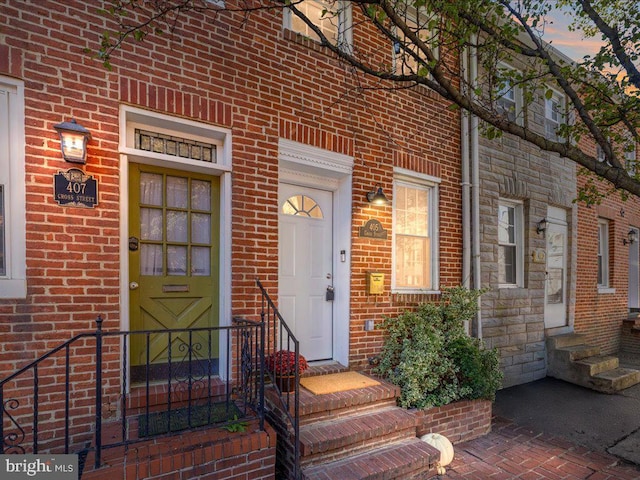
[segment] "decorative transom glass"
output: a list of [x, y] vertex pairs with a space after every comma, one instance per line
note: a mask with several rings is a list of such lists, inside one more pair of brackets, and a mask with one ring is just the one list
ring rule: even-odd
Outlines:
[[286, 200], [282, 208], [282, 213], [286, 215], [303, 216], [320, 219], [323, 219], [323, 213], [320, 207], [315, 200], [305, 195], [294, 195]]
[[137, 129], [135, 131], [135, 148], [141, 150], [185, 158], [211, 163], [215, 162], [216, 145], [158, 133]]

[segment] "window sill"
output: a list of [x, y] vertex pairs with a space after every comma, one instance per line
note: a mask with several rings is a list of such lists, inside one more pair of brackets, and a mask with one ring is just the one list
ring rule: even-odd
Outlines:
[[27, 295], [27, 287], [26, 280], [10, 279], [0, 279], [0, 298], [5, 299], [25, 299]]
[[598, 286], [598, 294], [615, 294], [616, 292], [615, 288], [605, 287]]

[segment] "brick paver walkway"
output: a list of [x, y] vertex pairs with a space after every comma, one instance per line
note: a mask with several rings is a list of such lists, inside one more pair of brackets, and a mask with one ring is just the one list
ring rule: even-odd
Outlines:
[[491, 433], [478, 439], [462, 443], [454, 447], [455, 455], [453, 462], [447, 468], [446, 475], [439, 477], [443, 480], [505, 480], [512, 479], [535, 480], [571, 480], [578, 479], [601, 480], [621, 480], [640, 479], [640, 467], [624, 463], [616, 457], [591, 450], [571, 443], [559, 437], [541, 433], [536, 433], [500, 418], [494, 418]]

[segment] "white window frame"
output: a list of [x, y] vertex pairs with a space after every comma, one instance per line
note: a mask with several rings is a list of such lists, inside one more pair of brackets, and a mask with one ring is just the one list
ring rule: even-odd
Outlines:
[[[339, 0], [333, 5], [338, 5], [337, 45], [344, 50], [351, 50], [353, 44], [352, 23], [352, 7], [351, 2], [344, 0]], [[314, 40], [318, 40], [316, 34], [312, 30], [298, 31], [293, 28], [293, 22], [295, 15], [289, 8], [284, 10], [284, 28], [306, 36]], [[303, 0], [296, 6], [300, 7], [304, 2], [312, 2], [321, 6], [326, 5], [331, 6], [321, 0]]]
[[609, 237], [609, 229], [610, 223], [608, 219], [598, 218], [598, 245], [597, 258], [598, 262], [597, 275], [597, 286], [599, 290], [608, 290], [610, 287], [610, 260]]
[[[403, 50], [400, 44], [396, 42], [393, 46], [393, 61], [394, 71], [398, 74], [404, 75], [417, 74], [418, 72], [412, 70], [417, 70], [417, 61], [412, 57], [410, 57], [409, 53]], [[421, 23], [427, 22], [428, 18], [423, 14], [418, 14], [416, 7], [406, 6], [404, 12], [398, 11], [398, 14], [405, 17], [405, 21], [410, 27], [412, 23], [417, 28], [419, 24], [419, 18]], [[435, 58], [438, 59], [440, 53], [437, 41], [433, 39], [429, 44]], [[395, 34], [397, 38], [404, 37], [404, 33], [396, 27]], [[430, 37], [434, 37], [434, 33], [425, 28], [418, 29], [427, 31]], [[409, 56], [409, 63], [403, 60]], [[410, 49], [414, 51], [416, 47]]]
[[[499, 224], [500, 207], [505, 207], [514, 210], [514, 242], [506, 243], [501, 243], [498, 235], [497, 244], [499, 249], [503, 246], [515, 246], [515, 265], [516, 271], [515, 278], [515, 282], [511, 283], [499, 283], [499, 288], [520, 288], [524, 287], [524, 210], [522, 201], [518, 201], [501, 198], [498, 203], [498, 212], [497, 219]], [[499, 255], [498, 257], [498, 269], [500, 269]]]
[[26, 269], [26, 191], [25, 168], [25, 115], [24, 82], [14, 79], [0, 76], [0, 183], [3, 187], [4, 195], [4, 203], [5, 229], [4, 233], [6, 270], [4, 275], [0, 276], [0, 298], [24, 299], [27, 294]]
[[[503, 88], [496, 92], [496, 106], [498, 111], [504, 114], [506, 114], [508, 119], [515, 122], [520, 126], [524, 125], [523, 110], [523, 88], [519, 85], [513, 85], [510, 80], [505, 80], [505, 84]], [[498, 70], [516, 71], [516, 69], [504, 63], [500, 63], [498, 66]], [[509, 98], [512, 94], [513, 98]]]
[[561, 141], [562, 137], [557, 133], [560, 126], [566, 123], [566, 104], [564, 95], [554, 89], [550, 89], [552, 93], [551, 98], [545, 98], [544, 102], [545, 112], [544, 126], [545, 130], [544, 134], [546, 138], [552, 141]]
[[[393, 187], [394, 191], [392, 239], [392, 293], [407, 294], [439, 293], [439, 185], [442, 179], [400, 168], [394, 168], [394, 180]], [[395, 194], [398, 184], [428, 191], [428, 233], [430, 241], [430, 264], [431, 288], [411, 288], [398, 286], [396, 280], [396, 224], [396, 219]]]

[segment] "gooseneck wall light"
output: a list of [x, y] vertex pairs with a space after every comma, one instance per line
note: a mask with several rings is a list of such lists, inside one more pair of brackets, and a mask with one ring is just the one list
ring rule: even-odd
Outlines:
[[623, 245], [629, 245], [633, 244], [638, 241], [638, 232], [635, 230], [630, 230], [627, 235], [627, 237], [623, 239]]
[[368, 202], [374, 205], [385, 205], [389, 203], [389, 201], [382, 189], [379, 185], [376, 190], [367, 193], [366, 196]]
[[60, 146], [63, 157], [65, 161], [73, 163], [86, 164], [87, 143], [91, 138], [91, 133], [86, 128], [79, 124], [72, 117], [71, 121], [59, 123], [53, 126], [59, 134], [60, 140]]
[[546, 218], [544, 218], [538, 222], [536, 226], [536, 233], [539, 234], [545, 234], [546, 230], [548, 226], [548, 222]]

